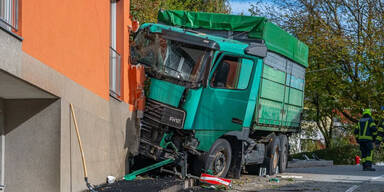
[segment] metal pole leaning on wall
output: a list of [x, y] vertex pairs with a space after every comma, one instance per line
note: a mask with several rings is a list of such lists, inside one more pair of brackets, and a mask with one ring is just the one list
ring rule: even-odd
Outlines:
[[88, 182], [88, 177], [86, 163], [84, 154], [81, 140], [78, 127], [77, 120], [75, 114], [74, 109], [72, 104], [70, 104], [71, 112], [73, 120], [74, 120], [75, 128], [78, 140], [80, 151], [82, 159], [82, 162], [84, 174], [84, 179], [88, 188], [91, 192], [97, 192], [93, 189], [95, 188]]

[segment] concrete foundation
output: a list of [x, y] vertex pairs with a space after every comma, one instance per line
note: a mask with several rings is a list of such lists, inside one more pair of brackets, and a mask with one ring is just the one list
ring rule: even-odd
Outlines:
[[5, 112], [5, 177], [6, 191], [16, 191], [20, 192], [39, 191], [59, 191], [60, 175], [59, 169], [60, 165], [60, 146], [58, 141], [60, 140], [60, 101], [41, 99], [28, 99], [24, 100], [5, 100], [4, 104]]

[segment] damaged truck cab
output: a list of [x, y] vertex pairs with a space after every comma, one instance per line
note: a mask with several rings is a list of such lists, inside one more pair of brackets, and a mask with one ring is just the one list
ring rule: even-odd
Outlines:
[[300, 130], [300, 118], [303, 107], [303, 100], [305, 69], [307, 65], [308, 49], [306, 45], [264, 18], [258, 17], [178, 11], [159, 11], [159, 23], [147, 23], [142, 25], [137, 33], [131, 46], [131, 63], [144, 65], [147, 77], [145, 110], [140, 119], [140, 135], [139, 154], [158, 161], [171, 158], [180, 160], [181, 173], [185, 176], [189, 172], [195, 174], [204, 171], [224, 178], [229, 173], [235, 177], [239, 177], [242, 170], [258, 174], [264, 167], [269, 175], [286, 169], [289, 149], [288, 136]]

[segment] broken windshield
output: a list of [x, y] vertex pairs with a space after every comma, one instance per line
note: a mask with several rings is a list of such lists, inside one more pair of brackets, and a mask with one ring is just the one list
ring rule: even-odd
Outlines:
[[197, 82], [201, 81], [202, 76], [205, 66], [210, 57], [212, 51], [208, 48], [171, 40], [164, 38], [161, 34], [155, 33], [150, 33], [146, 30], [143, 30], [137, 34], [132, 46], [132, 63], [135, 64], [140, 63], [150, 67], [155, 73], [189, 82]]

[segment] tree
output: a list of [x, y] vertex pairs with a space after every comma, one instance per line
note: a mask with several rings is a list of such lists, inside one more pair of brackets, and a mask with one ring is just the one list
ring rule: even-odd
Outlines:
[[131, 0], [131, 14], [135, 20], [137, 20], [142, 23], [149, 22], [157, 22], [157, 14], [160, 9], [180, 10], [197, 11], [208, 12], [225, 13], [229, 13], [230, 11], [227, 0]]
[[356, 123], [363, 109], [368, 107], [378, 110], [383, 105], [384, 83], [384, 2], [380, 0], [290, 0], [268, 1], [260, 0], [251, 6], [250, 13], [254, 15], [265, 15], [308, 45], [310, 49], [309, 60], [309, 65], [306, 76], [305, 106], [308, 110], [307, 120], [314, 120], [326, 139], [327, 147], [331, 146], [334, 129], [332, 121], [336, 118], [341, 118], [339, 114], [346, 118], [352, 123]]

